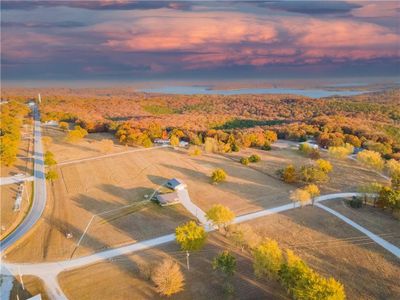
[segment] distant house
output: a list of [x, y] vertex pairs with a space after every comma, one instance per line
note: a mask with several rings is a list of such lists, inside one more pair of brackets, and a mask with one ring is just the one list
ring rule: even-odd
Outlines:
[[189, 146], [189, 143], [186, 141], [180, 141], [179, 143], [179, 147], [181, 147], [185, 148]]
[[29, 100], [28, 105], [32, 107], [33, 106], [35, 106], [35, 102], [34, 101], [30, 101]]
[[157, 194], [156, 197], [157, 202], [162, 206], [167, 206], [179, 203], [179, 198], [176, 192], [172, 192], [172, 193], [161, 194]]
[[186, 188], [187, 186], [182, 180], [175, 178], [171, 179], [166, 183], [166, 185], [167, 187], [174, 190], [181, 190]]
[[164, 145], [170, 145], [170, 140], [168, 139], [163, 139], [157, 138], [159, 139], [155, 139], [154, 142], [155, 144]]
[[54, 120], [50, 120], [46, 122], [45, 121], [44, 125], [49, 126], [57, 126], [60, 124], [56, 121]]
[[315, 149], [319, 149], [318, 143], [317, 145], [314, 141], [307, 141], [305, 142], [301, 142], [299, 145], [299, 146], [303, 144], [308, 144], [311, 148]]

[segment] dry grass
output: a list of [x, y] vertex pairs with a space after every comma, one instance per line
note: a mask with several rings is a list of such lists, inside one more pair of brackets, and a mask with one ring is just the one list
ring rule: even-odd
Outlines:
[[400, 221], [395, 218], [391, 213], [390, 210], [383, 210], [379, 208], [375, 208], [368, 205], [358, 209], [351, 208], [347, 203], [347, 201], [343, 199], [343, 200], [327, 201], [323, 204], [333, 209], [374, 233], [382, 236], [382, 238], [395, 245], [400, 248]]
[[[282, 247], [292, 249], [324, 276], [332, 276], [344, 283], [348, 299], [397, 299], [400, 289], [397, 284], [400, 273], [400, 265], [396, 258], [374, 243], [361, 242], [360, 238], [366, 238], [362, 234], [333, 216], [315, 207], [308, 207], [254, 220], [248, 223], [262, 236], [276, 239]], [[224, 249], [232, 251], [238, 260], [238, 268], [233, 280], [236, 292], [235, 299], [288, 299], [277, 282], [272, 280], [258, 279], [253, 275], [249, 252], [242, 252], [234, 247], [218, 233], [214, 232], [210, 236], [204, 249], [191, 255], [191, 271], [185, 269], [185, 256], [174, 243], [125, 256], [117, 257], [113, 261], [103, 262], [83, 268], [62, 273], [59, 278], [62, 287], [69, 299], [124, 299], [128, 298], [139, 299], [160, 299], [152, 283], [140, 274], [140, 269], [144, 262], [156, 264], [166, 257], [171, 257], [180, 263], [185, 277], [185, 290], [173, 297], [176, 299], [220, 299], [224, 297], [221, 285], [223, 280], [212, 271], [211, 262], [214, 256]]]
[[0, 221], [1, 219], [0, 238], [2, 239], [6, 236], [21, 222], [23, 218], [26, 214], [29, 208], [30, 201], [32, 188], [32, 182], [26, 182], [20, 209], [19, 211], [14, 211], [14, 204], [17, 196], [18, 184], [4, 185], [0, 187], [1, 194], [0, 209]]

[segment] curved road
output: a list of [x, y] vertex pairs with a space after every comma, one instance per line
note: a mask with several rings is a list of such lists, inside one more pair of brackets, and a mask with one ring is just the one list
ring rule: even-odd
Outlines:
[[[40, 277], [46, 284], [46, 289], [52, 299], [67, 299], [63, 293], [58, 283], [57, 278], [58, 274], [65, 271], [81, 267], [101, 261], [109, 260], [117, 256], [127, 254], [161, 245], [175, 240], [175, 234], [170, 234], [155, 238], [116, 248], [103, 251], [90, 255], [74, 259], [55, 262], [41, 263], [28, 263], [24, 264], [12, 263], [3, 263], [4, 268], [13, 274], [34, 275]], [[346, 218], [340, 214], [324, 206], [319, 204], [321, 201], [362, 195], [359, 193], [338, 193], [336, 194], [330, 194], [316, 197], [316, 206], [321, 208], [333, 214], [368, 236], [378, 244], [392, 253], [398, 258], [400, 258], [400, 249], [384, 240], [352, 221]], [[291, 203], [275, 207], [236, 217], [233, 223], [239, 223], [289, 210], [299, 207], [298, 203], [294, 205]], [[208, 232], [214, 229], [206, 226]], [[199, 211], [196, 209], [197, 217], [199, 216]]]
[[46, 206], [46, 184], [43, 153], [43, 148], [41, 136], [41, 126], [40, 117], [37, 105], [35, 105], [33, 109], [34, 119], [34, 176], [34, 190], [32, 206], [28, 214], [20, 225], [9, 235], [0, 242], [0, 248], [1, 254], [2, 256], [7, 248], [8, 248], [29, 231], [40, 218]]

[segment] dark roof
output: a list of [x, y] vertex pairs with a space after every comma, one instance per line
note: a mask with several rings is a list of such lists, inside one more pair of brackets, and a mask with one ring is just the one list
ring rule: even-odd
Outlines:
[[179, 179], [175, 178], [168, 180], [167, 185], [170, 187], [174, 188], [182, 184], [184, 184], [184, 182]]

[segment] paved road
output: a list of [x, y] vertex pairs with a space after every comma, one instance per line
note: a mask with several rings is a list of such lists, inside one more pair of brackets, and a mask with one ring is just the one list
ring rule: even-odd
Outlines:
[[27, 176], [23, 175], [21, 176], [15, 175], [17, 176], [1, 177], [0, 180], [0, 185], [6, 185], [18, 183], [26, 181], [33, 181], [34, 179], [34, 177], [32, 176]]
[[5, 250], [27, 233], [40, 218], [44, 210], [46, 203], [46, 185], [43, 152], [43, 148], [41, 134], [41, 126], [39, 112], [36, 105], [33, 110], [34, 118], [34, 191], [32, 207], [28, 214], [21, 224], [17, 227], [18, 228], [0, 242], [0, 249], [2, 255]]
[[[107, 250], [87, 256], [69, 260], [65, 260], [57, 262], [29, 264], [23, 264], [3, 263], [4, 269], [10, 271], [12, 274], [35, 275], [41, 278], [46, 284], [46, 289], [52, 299], [67, 299], [63, 293], [58, 283], [57, 278], [59, 273], [65, 271], [81, 267], [101, 261], [110, 260], [115, 257], [158, 246], [175, 240], [175, 234], [170, 234], [114, 249]], [[287, 204], [276, 207], [240, 216], [235, 219], [234, 223], [238, 223], [243, 222], [292, 209], [299, 205]], [[363, 194], [357, 193], [337, 193], [316, 197], [315, 201], [319, 203], [315, 205], [323, 206], [319, 204], [322, 201], [346, 197], [359, 196]], [[373, 234], [366, 229], [355, 223], [349, 220], [348, 224], [354, 227], [364, 233], [375, 241], [379, 241], [378, 245], [392, 245]], [[343, 216], [335, 212], [335, 215], [342, 219]], [[212, 228], [208, 228], [207, 231], [212, 231]], [[187, 193], [184, 197], [189, 197]], [[395, 251], [396, 256], [399, 254]], [[185, 199], [190, 201], [190, 198]]]

